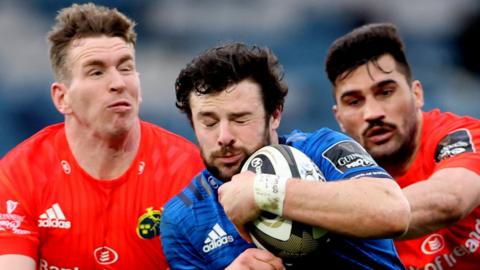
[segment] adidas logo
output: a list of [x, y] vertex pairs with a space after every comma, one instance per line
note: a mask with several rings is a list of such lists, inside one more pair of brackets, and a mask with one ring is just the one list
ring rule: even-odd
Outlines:
[[233, 236], [229, 235], [227, 235], [225, 231], [221, 228], [219, 224], [217, 223], [209, 233], [207, 238], [205, 239], [203, 249], [204, 252], [207, 253], [221, 246], [234, 241]]
[[58, 203], [54, 203], [51, 208], [47, 209], [44, 213], [39, 216], [38, 225], [38, 227], [43, 227], [48, 228], [46, 227], [55, 228], [70, 229], [71, 225], [71, 222], [67, 220], [65, 216]]

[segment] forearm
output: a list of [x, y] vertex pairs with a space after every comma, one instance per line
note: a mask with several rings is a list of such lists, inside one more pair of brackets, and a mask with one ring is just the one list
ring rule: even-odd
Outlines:
[[424, 181], [418, 182], [402, 189], [410, 204], [412, 209], [412, 216], [408, 231], [402, 238], [406, 239], [419, 237], [452, 224], [462, 219], [480, 204], [480, 177], [473, 172], [465, 169], [457, 168], [444, 169], [436, 173], [430, 178]]
[[457, 198], [439, 190], [433, 191], [430, 184], [422, 182], [406, 188], [404, 190], [405, 195], [411, 204], [411, 221], [407, 232], [400, 238], [405, 239], [416, 238], [424, 235], [446, 226], [455, 222], [460, 218], [459, 212], [455, 213], [455, 207], [454, 205], [458, 203], [458, 198]]
[[0, 269], [23, 270], [34, 270], [35, 268], [35, 262], [33, 258], [23, 255], [11, 254], [8, 254], [4, 255], [0, 255]]
[[284, 207], [284, 217], [317, 226], [336, 233], [358, 237], [390, 237], [402, 234], [406, 231], [410, 217], [410, 206], [395, 181], [375, 178], [363, 178], [359, 179], [331, 182], [316, 183], [299, 180], [289, 180], [287, 186]]

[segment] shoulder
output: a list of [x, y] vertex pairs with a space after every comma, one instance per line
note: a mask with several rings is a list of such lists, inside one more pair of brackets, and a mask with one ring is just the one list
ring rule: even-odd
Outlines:
[[215, 200], [214, 192], [207, 183], [203, 179], [202, 173], [198, 173], [192, 180], [189, 185], [165, 204], [162, 217], [162, 221], [174, 224], [181, 224], [185, 221], [189, 223], [199, 224], [195, 222], [198, 219], [207, 218], [208, 214], [197, 215], [197, 212], [205, 210], [206, 212], [213, 213], [216, 211], [208, 211], [219, 207], [219, 203]]
[[185, 148], [196, 149], [196, 146], [191, 142], [185, 138], [181, 136], [154, 124], [143, 121], [141, 120], [142, 140], [147, 141], [153, 140], [157, 142], [163, 142], [163, 144], [168, 145], [174, 147]]
[[449, 133], [456, 129], [462, 128], [466, 128], [474, 130], [480, 130], [480, 120], [469, 116], [462, 116], [449, 112], [442, 112], [437, 109], [427, 112], [422, 112], [423, 120], [423, 127], [426, 132], [435, 133], [441, 132], [444, 133]]
[[435, 161], [438, 162], [448, 157], [465, 152], [477, 152], [480, 145], [480, 120], [467, 116], [459, 116], [455, 114], [447, 112], [441, 112], [438, 110], [433, 110], [428, 112], [423, 112], [423, 124], [422, 139], [421, 143], [424, 144], [427, 149], [434, 152]]
[[31, 163], [36, 160], [41, 160], [42, 162], [48, 159], [56, 154], [57, 147], [56, 146], [56, 135], [62, 135], [64, 128], [63, 123], [49, 126], [41, 130], [15, 147], [4, 156], [1, 161], [3, 167], [13, 163], [17, 166], [21, 165], [22, 161]]
[[293, 145], [298, 145], [311, 143], [315, 143], [315, 144], [319, 143], [322, 145], [327, 145], [332, 144], [339, 141], [344, 140], [351, 139], [348, 136], [340, 132], [327, 128], [321, 128], [312, 132], [304, 132], [300, 130], [294, 130], [287, 134], [280, 137], [280, 143], [284, 144]]
[[381, 178], [391, 178], [386, 171], [378, 166], [378, 165], [366, 150], [357, 142], [348, 136], [340, 132], [332, 130], [328, 128], [322, 128], [311, 133], [299, 133], [303, 136], [299, 136], [296, 132], [292, 137], [296, 140], [289, 140], [287, 135], [286, 143], [300, 150], [313, 160], [324, 174], [327, 181], [341, 179], [367, 176]]
[[[143, 151], [150, 156], [154, 157], [159, 161], [168, 161], [171, 166], [175, 167], [187, 164], [195, 168], [195, 173], [199, 171], [203, 166], [203, 162], [201, 158], [200, 152], [197, 146], [185, 138], [179, 135], [155, 125], [141, 121], [142, 128], [141, 141]], [[172, 163], [178, 164], [180, 165], [173, 165]]]
[[297, 148], [308, 155], [311, 152], [317, 152], [317, 153], [325, 151], [343, 142], [347, 142], [350, 144], [357, 145], [361, 148], [355, 141], [346, 135], [340, 132], [327, 128], [322, 128], [308, 133], [297, 130], [292, 131], [291, 133], [286, 135], [281, 138], [280, 143], [288, 144]]
[[[14, 148], [1, 159], [0, 164], [0, 175], [2, 184], [4, 188], [0, 193], [4, 192], [13, 198], [20, 200], [20, 197], [30, 201], [46, 194], [38, 191], [46, 187], [51, 187], [50, 183], [57, 180], [56, 172], [65, 170], [58, 156], [58, 151], [68, 146], [59, 143], [64, 142], [66, 145], [66, 138], [58, 139], [64, 136], [63, 129], [63, 124], [58, 124], [43, 129]], [[35, 206], [35, 203], [30, 204]]]

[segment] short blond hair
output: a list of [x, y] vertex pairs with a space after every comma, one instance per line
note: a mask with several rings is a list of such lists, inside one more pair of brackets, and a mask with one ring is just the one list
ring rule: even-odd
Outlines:
[[122, 38], [126, 42], [135, 46], [136, 40], [136, 34], [134, 30], [135, 22], [120, 12], [116, 9], [112, 9], [105, 7], [90, 3], [80, 5], [76, 4], [60, 10], [56, 18], [56, 23], [52, 28], [48, 35], [48, 39], [51, 44], [50, 51], [50, 60], [56, 81], [68, 81], [70, 76], [68, 67], [66, 67], [66, 59], [68, 50], [73, 41], [80, 38], [99, 36], [118, 37]]

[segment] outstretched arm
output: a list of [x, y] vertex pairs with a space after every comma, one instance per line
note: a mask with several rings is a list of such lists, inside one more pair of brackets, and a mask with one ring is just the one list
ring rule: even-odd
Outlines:
[[438, 229], [454, 223], [462, 219], [473, 211], [472, 210], [480, 205], [480, 176], [474, 172], [470, 170], [462, 168], [445, 168], [434, 173], [429, 179], [415, 183], [404, 188], [403, 191], [410, 203], [412, 212], [412, 216], [409, 228], [406, 234], [401, 237], [405, 239], [418, 237], [432, 232]]
[[284, 216], [288, 218], [317, 226], [333, 232], [356, 237], [389, 237], [401, 235], [407, 230], [410, 218], [410, 206], [398, 185], [393, 181], [377, 178], [368, 178], [363, 178], [331, 182], [308, 182], [301, 180], [293, 180], [288, 182], [284, 208]]
[[[314, 182], [297, 179], [289, 179], [286, 184], [283, 208], [283, 217], [323, 228], [329, 231], [356, 237], [389, 237], [401, 235], [406, 231], [410, 220], [410, 205], [395, 181], [377, 178], [363, 177], [362, 178], [331, 182]], [[219, 190], [219, 199], [228, 216], [244, 236], [243, 227], [245, 223], [256, 218], [261, 210], [255, 201], [253, 189], [255, 174], [251, 172], [244, 172], [233, 177], [231, 181], [221, 186]]]

